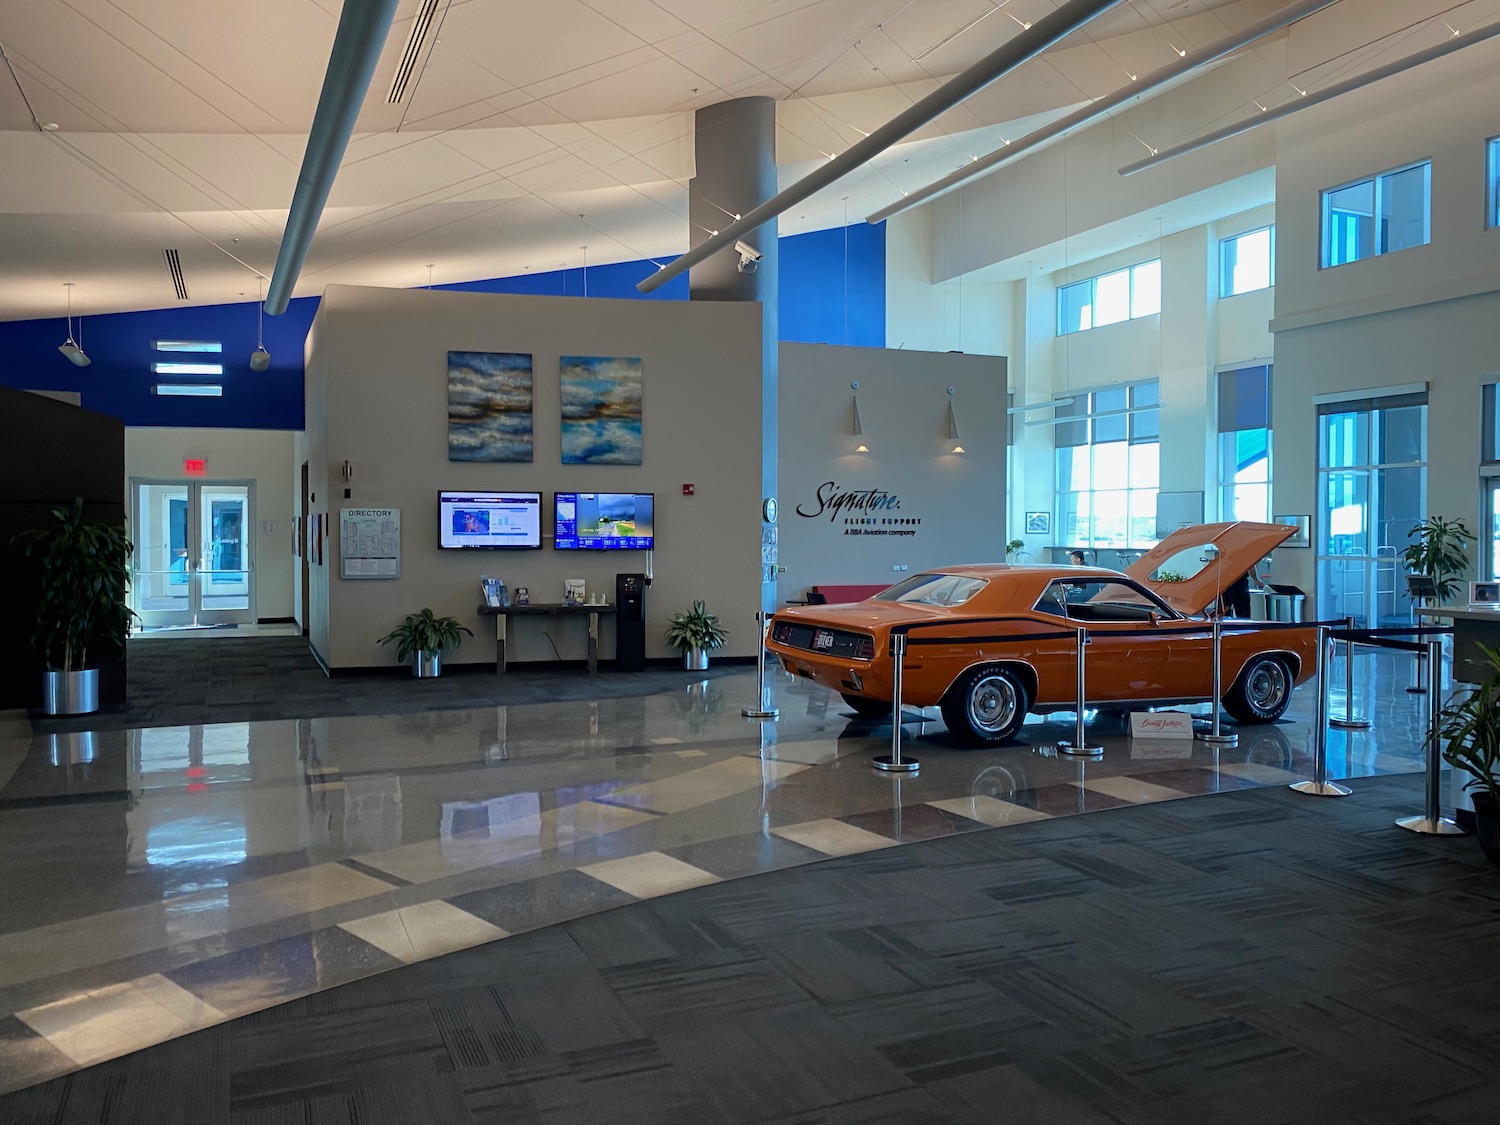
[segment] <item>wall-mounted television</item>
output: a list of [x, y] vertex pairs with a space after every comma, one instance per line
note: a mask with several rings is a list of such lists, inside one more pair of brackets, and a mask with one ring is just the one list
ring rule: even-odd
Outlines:
[[654, 494], [594, 493], [560, 493], [554, 494], [555, 544], [556, 549], [627, 550], [651, 549], [654, 545]]
[[442, 491], [440, 495], [440, 546], [445, 549], [540, 549], [542, 545], [541, 528], [541, 493], [515, 492]]

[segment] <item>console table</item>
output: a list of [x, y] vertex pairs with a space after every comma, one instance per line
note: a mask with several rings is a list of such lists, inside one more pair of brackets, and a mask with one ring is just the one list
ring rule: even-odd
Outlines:
[[597, 673], [599, 630], [600, 615], [616, 614], [617, 606], [609, 604], [569, 603], [533, 603], [525, 605], [499, 606], [480, 605], [478, 609], [479, 616], [491, 616], [495, 618], [496, 640], [496, 675], [505, 673], [507, 664], [506, 655], [507, 618], [513, 616], [573, 616], [588, 615], [588, 673]]

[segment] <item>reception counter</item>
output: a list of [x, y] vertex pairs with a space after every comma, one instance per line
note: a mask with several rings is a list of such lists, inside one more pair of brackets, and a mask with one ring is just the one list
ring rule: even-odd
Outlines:
[[1460, 682], [1477, 683], [1488, 678], [1490, 665], [1481, 648], [1500, 649], [1500, 607], [1440, 607], [1418, 609], [1419, 616], [1431, 620], [1451, 620], [1454, 626], [1453, 679]]

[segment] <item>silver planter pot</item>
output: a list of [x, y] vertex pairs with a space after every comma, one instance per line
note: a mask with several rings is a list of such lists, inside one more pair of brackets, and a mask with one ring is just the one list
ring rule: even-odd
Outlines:
[[66, 715], [91, 713], [98, 710], [98, 669], [85, 669], [74, 672], [44, 671], [42, 712], [49, 715]]
[[684, 666], [686, 670], [695, 671], [706, 671], [709, 666], [709, 651], [698, 647], [694, 647], [683, 651]]
[[412, 671], [415, 678], [435, 678], [441, 675], [441, 651], [429, 652], [425, 650], [417, 650], [414, 654], [412, 660]]

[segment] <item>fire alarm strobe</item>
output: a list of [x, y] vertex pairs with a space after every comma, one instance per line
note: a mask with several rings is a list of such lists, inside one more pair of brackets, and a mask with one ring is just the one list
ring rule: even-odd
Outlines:
[[695, 495], [695, 485], [691, 483], [684, 483], [682, 486], [682, 494], [685, 496], [691, 496]]

